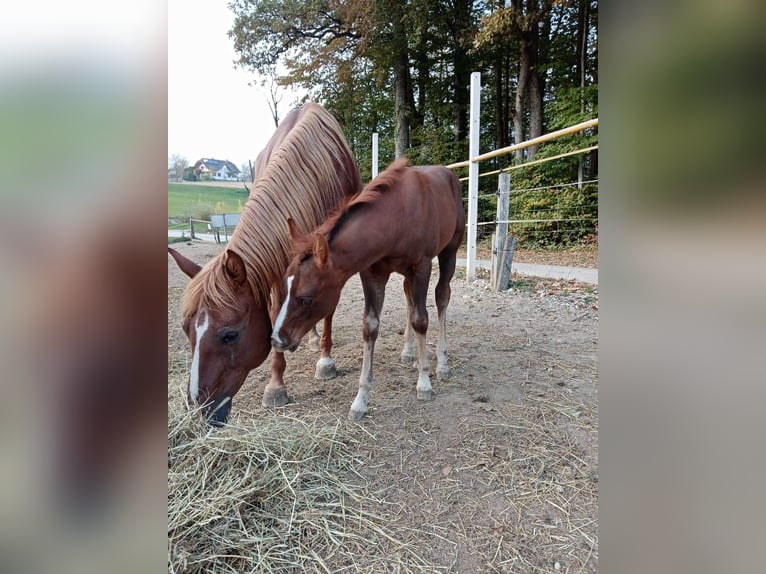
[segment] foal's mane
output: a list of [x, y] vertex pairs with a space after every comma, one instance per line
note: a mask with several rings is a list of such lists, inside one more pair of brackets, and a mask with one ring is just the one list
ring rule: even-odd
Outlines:
[[402, 173], [410, 166], [407, 158], [402, 156], [388, 167], [362, 189], [358, 194], [346, 198], [340, 206], [313, 232], [298, 239], [293, 246], [293, 254], [306, 256], [311, 253], [316, 235], [323, 235], [330, 243], [342, 227], [354, 214], [363, 208], [374, 203], [400, 180]]
[[[236, 228], [225, 251], [208, 262], [190, 282], [182, 300], [182, 314], [185, 319], [194, 314], [201, 305], [237, 311], [238, 303], [235, 289], [228, 278], [223, 264], [225, 252], [230, 250], [239, 254], [245, 263], [248, 281], [257, 304], [267, 307], [272, 284], [281, 280], [288, 263], [291, 246], [287, 231], [286, 219], [292, 218], [300, 229], [308, 231], [316, 228], [344, 197], [358, 193], [362, 186], [358, 169], [338, 122], [318, 104], [310, 103], [288, 115], [272, 137], [266, 149], [272, 153], [267, 162], [257, 158], [260, 169]], [[281, 145], [273, 146], [281, 138]]]

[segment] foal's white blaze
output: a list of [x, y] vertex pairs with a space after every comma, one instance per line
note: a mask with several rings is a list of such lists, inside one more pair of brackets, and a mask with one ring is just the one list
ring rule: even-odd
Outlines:
[[[206, 310], [202, 310], [196, 321], [195, 328], [196, 340], [191, 369], [189, 388], [190, 395], [193, 400], [197, 399], [199, 392], [199, 373], [200, 351], [201, 343], [205, 333], [209, 325], [209, 318]], [[201, 321], [204, 317], [204, 321]]]
[[289, 276], [286, 281], [286, 289], [287, 295], [276, 319], [273, 330], [273, 338], [280, 344], [284, 343], [280, 336], [280, 332], [286, 316], [291, 294], [291, 288], [294, 276]]

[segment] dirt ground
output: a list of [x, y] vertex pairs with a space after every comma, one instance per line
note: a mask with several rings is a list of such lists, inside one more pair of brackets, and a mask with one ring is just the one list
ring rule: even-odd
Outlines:
[[[434, 270], [428, 305], [432, 324], [428, 335], [435, 399], [426, 403], [415, 399], [416, 371], [400, 362], [405, 309], [400, 275], [389, 280], [374, 364], [375, 386], [370, 395], [368, 415], [360, 422], [345, 422], [359, 437], [359, 453], [367, 464], [359, 470], [367, 481], [381, 516], [386, 516], [392, 532], [415, 543], [420, 556], [440, 572], [598, 572], [598, 387], [597, 383], [598, 293], [594, 286], [557, 281], [514, 278], [511, 290], [499, 294], [488, 290], [486, 278], [467, 283], [459, 270], [452, 282], [452, 300], [448, 310], [448, 337], [451, 378], [446, 381], [435, 381], [436, 310], [433, 298]], [[356, 392], [361, 365], [361, 319], [363, 299], [359, 277], [353, 277], [344, 289], [335, 317], [333, 354], [340, 376], [324, 383], [312, 379], [317, 355], [304, 344], [288, 358], [286, 381], [292, 403], [283, 409], [294, 416], [322, 410], [330, 417], [345, 419]], [[184, 390], [192, 357], [178, 317], [179, 301], [187, 280], [168, 257], [168, 303], [169, 401], [179, 401]], [[254, 421], [275, 415], [261, 406], [261, 394], [270, 374], [268, 361], [252, 373], [233, 402], [232, 416], [239, 421]], [[214, 244], [178, 244], [172, 246], [198, 263], [204, 263], [223, 248]]]

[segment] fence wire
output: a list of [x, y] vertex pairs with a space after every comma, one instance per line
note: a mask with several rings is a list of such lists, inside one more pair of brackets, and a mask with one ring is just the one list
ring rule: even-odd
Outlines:
[[[590, 184], [599, 182], [598, 178], [597, 179], [589, 180], [580, 182], [576, 182], [529, 188], [515, 189], [510, 189], [510, 195], [519, 194], [535, 191], [544, 191], [544, 190], [577, 186]], [[498, 191], [493, 193], [485, 194], [479, 194], [476, 198], [481, 199], [497, 198], [500, 195]], [[463, 197], [464, 202], [468, 201], [468, 197]]]

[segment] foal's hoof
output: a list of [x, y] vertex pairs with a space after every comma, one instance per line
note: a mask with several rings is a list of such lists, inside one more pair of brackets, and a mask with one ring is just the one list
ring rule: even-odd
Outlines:
[[352, 409], [349, 412], [348, 418], [355, 421], [360, 420], [364, 417], [365, 413], [365, 411], [356, 411]]
[[285, 386], [277, 389], [265, 389], [262, 401], [262, 406], [267, 407], [281, 407], [287, 405], [289, 400]]
[[337, 375], [336, 365], [332, 358], [322, 358], [317, 362], [315, 374], [315, 379], [320, 380], [329, 380], [335, 378]]
[[448, 379], [450, 374], [450, 370], [449, 367], [444, 366], [446, 367], [437, 367], [436, 374], [439, 381]]
[[416, 358], [416, 356], [412, 353], [403, 352], [401, 355], [401, 361], [402, 363], [407, 365], [411, 365], [415, 362]]
[[417, 398], [418, 400], [429, 401], [433, 398], [433, 393], [432, 389], [422, 390], [418, 389], [417, 392]]

